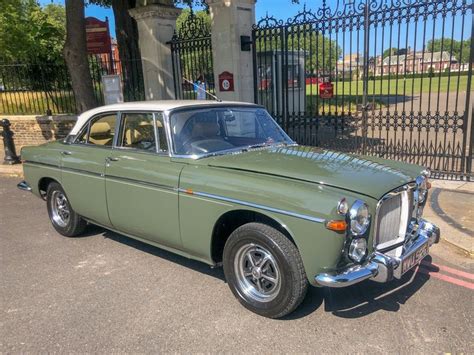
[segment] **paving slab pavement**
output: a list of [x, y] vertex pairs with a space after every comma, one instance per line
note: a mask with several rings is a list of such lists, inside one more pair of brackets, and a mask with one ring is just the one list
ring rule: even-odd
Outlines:
[[474, 257], [474, 182], [463, 183], [442, 181], [444, 182], [433, 181], [432, 188], [423, 214], [425, 218], [440, 227], [441, 231], [441, 238], [451, 244], [470, 257]]

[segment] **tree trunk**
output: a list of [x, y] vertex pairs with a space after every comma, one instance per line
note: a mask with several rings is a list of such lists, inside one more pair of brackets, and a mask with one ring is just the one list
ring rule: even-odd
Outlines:
[[129, 14], [129, 9], [136, 7], [136, 0], [112, 0], [112, 6], [114, 14], [118, 49], [123, 75], [125, 100], [133, 101], [143, 99], [144, 88], [143, 85], [143, 77], [140, 52], [138, 42], [138, 30], [136, 22]]
[[87, 55], [84, 7], [84, 0], [65, 0], [66, 14], [66, 40], [63, 52], [64, 56], [72, 82], [72, 88], [74, 93], [77, 109], [81, 112], [88, 110], [97, 106], [89, 66]]

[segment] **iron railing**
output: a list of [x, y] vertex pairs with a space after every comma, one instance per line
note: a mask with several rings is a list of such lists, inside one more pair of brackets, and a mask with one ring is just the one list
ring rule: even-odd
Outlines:
[[[65, 63], [62, 61], [57, 63], [39, 63], [35, 62], [25, 63], [0, 63], [0, 113], [13, 115], [34, 114], [42, 115], [51, 114], [78, 113], [75, 99], [71, 84], [71, 80]], [[125, 75], [124, 64], [119, 61], [110, 61], [109, 57], [95, 56], [89, 56], [89, 63], [90, 71], [92, 78], [94, 92], [98, 105], [104, 104], [101, 76], [109, 74], [118, 74], [122, 76], [124, 100], [131, 101], [144, 100], [143, 77], [140, 60], [127, 62], [129, 75]]]
[[[283, 21], [267, 15], [253, 27], [254, 79], [255, 101], [265, 105], [291, 137], [302, 144], [402, 160], [430, 167], [439, 178], [472, 177], [473, 116], [471, 102], [473, 47], [473, 5], [471, 0], [351, 0], [330, 2], [323, 0], [320, 8], [313, 10], [306, 7], [294, 17]], [[333, 97], [320, 96], [319, 85], [326, 80], [333, 84]]]

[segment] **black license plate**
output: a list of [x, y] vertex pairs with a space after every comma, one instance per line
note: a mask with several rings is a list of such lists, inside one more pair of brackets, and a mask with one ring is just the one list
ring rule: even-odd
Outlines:
[[427, 256], [429, 252], [429, 248], [428, 243], [426, 243], [423, 245], [412, 254], [402, 261], [402, 274], [406, 273], [407, 271], [411, 269]]

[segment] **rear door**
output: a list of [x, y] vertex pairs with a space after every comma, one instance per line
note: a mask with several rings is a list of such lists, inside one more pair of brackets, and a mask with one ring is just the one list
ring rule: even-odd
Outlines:
[[109, 113], [103, 113], [93, 117], [78, 135], [74, 142], [69, 145], [65, 145], [62, 153], [62, 184], [68, 197], [73, 209], [81, 215], [98, 223], [106, 226], [110, 226], [110, 221], [108, 215], [105, 190], [105, 162], [107, 157], [111, 154], [117, 122], [117, 112], [111, 112]]
[[106, 189], [109, 215], [114, 228], [137, 237], [144, 238], [172, 248], [181, 249], [182, 245], [179, 232], [178, 213], [178, 182], [182, 164], [171, 161], [169, 153], [162, 113], [148, 112], [122, 112], [120, 116], [120, 133], [117, 138], [116, 147], [112, 150], [106, 165]]

